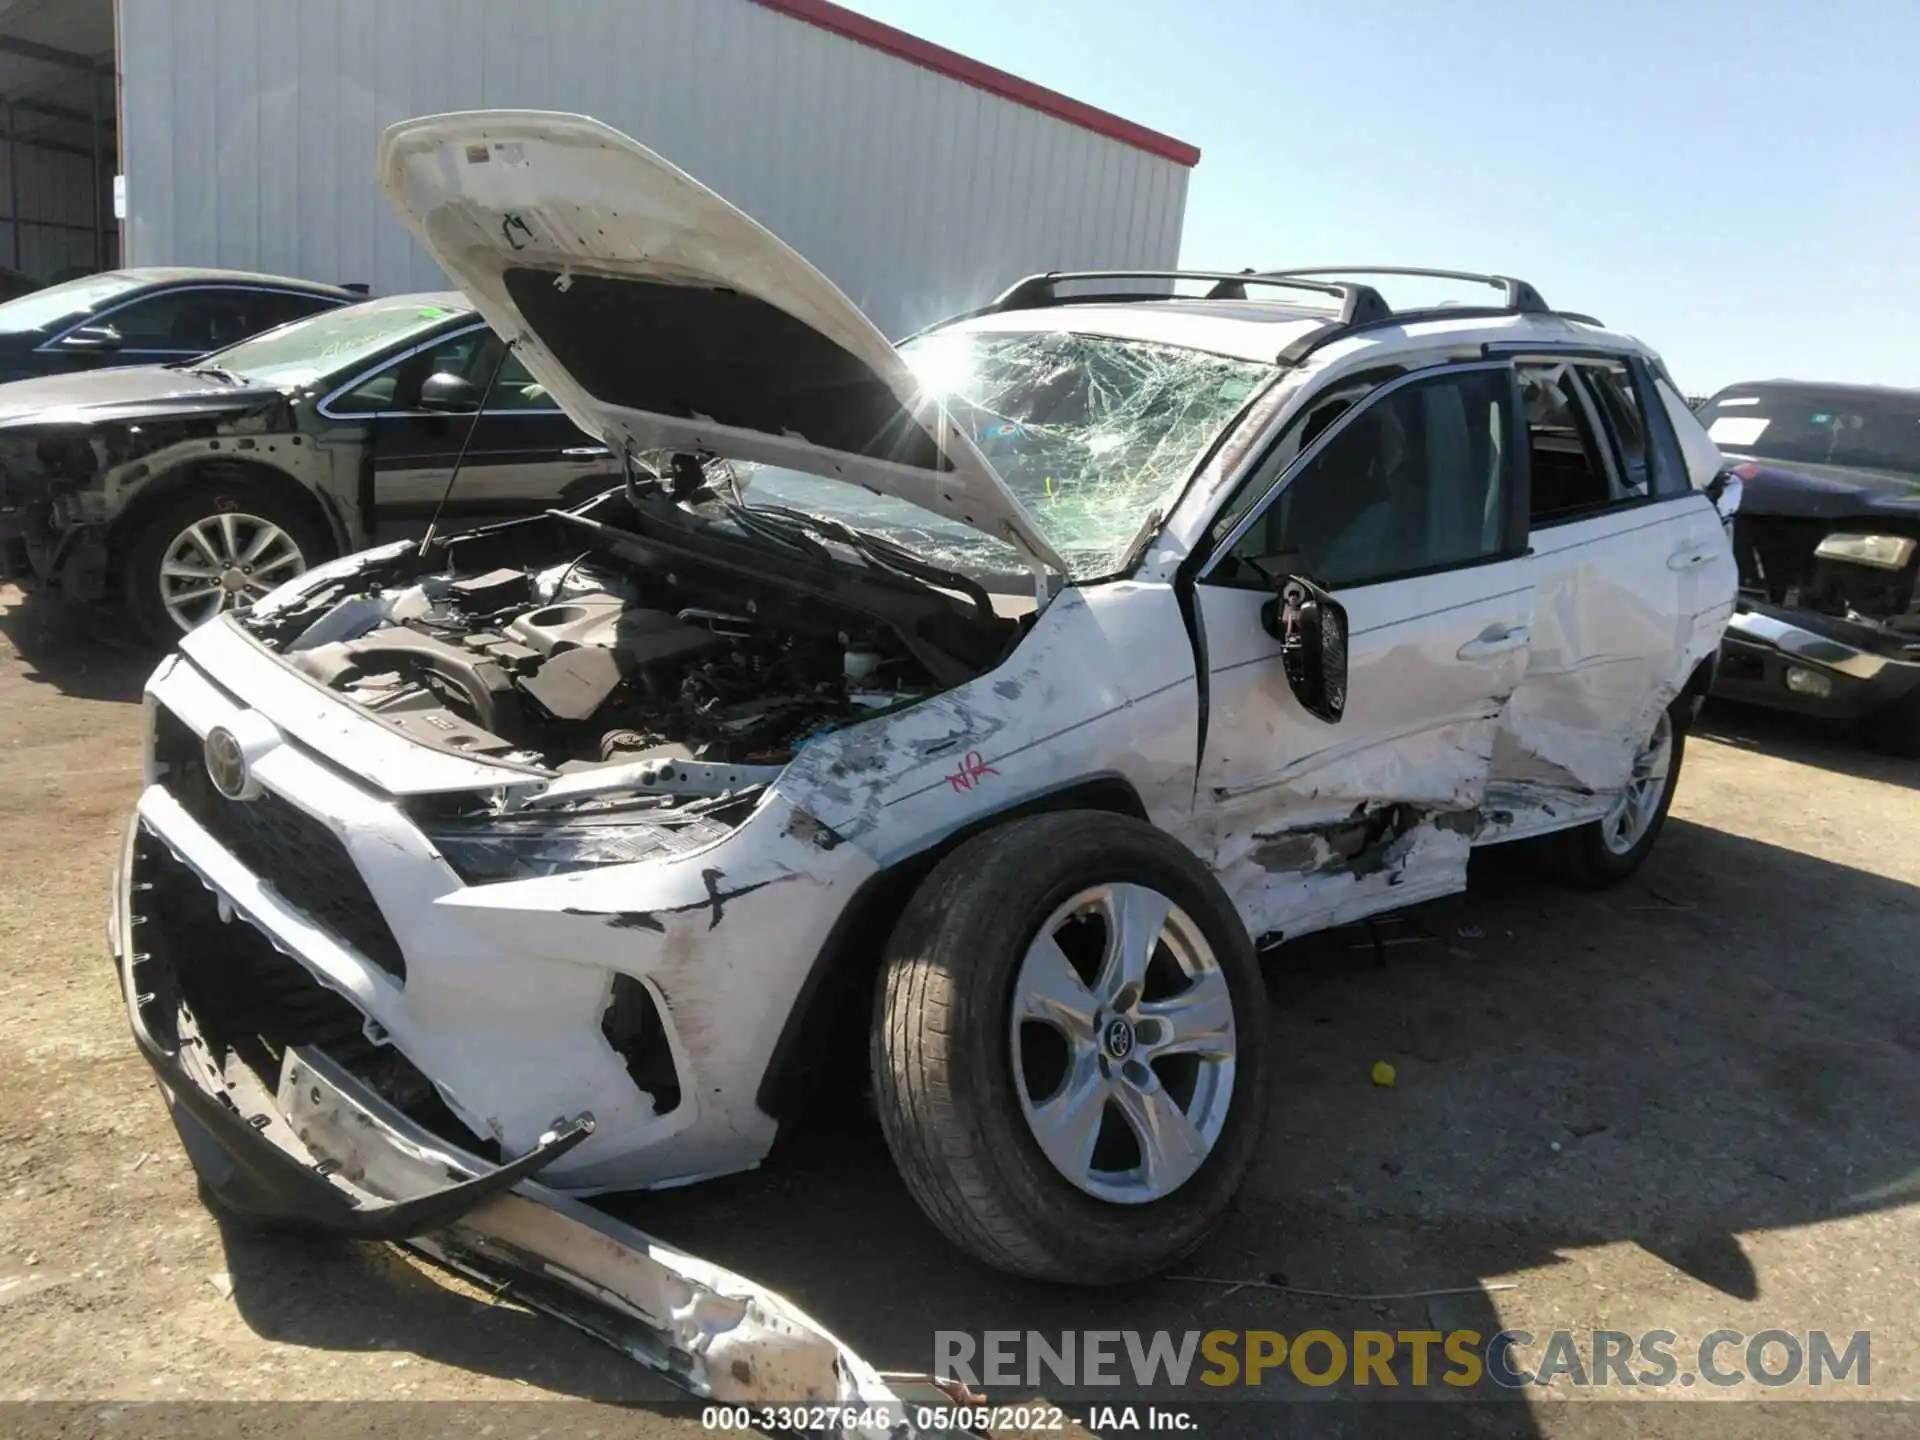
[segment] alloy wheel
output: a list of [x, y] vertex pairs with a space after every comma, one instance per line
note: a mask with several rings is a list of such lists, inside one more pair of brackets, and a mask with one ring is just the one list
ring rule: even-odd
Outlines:
[[188, 630], [224, 610], [248, 604], [306, 569], [305, 557], [295, 539], [270, 520], [240, 511], [221, 511], [190, 523], [173, 538], [164, 550], [158, 577], [160, 600], [179, 629]]
[[1670, 714], [1663, 710], [1646, 745], [1635, 758], [1629, 783], [1602, 822], [1601, 834], [1607, 849], [1617, 855], [1629, 854], [1645, 836], [1659, 814], [1673, 759], [1673, 732]]
[[1141, 884], [1111, 884], [1085, 889], [1053, 913], [1030, 944], [1014, 981], [1011, 1014], [1012, 1067], [1021, 1110], [1040, 1148], [1059, 1172], [1080, 1190], [1108, 1202], [1136, 1204], [1157, 1200], [1177, 1189], [1198, 1171], [1222, 1133], [1232, 1095], [1235, 1066], [1235, 1015], [1225, 973], [1197, 925], [1167, 897]]

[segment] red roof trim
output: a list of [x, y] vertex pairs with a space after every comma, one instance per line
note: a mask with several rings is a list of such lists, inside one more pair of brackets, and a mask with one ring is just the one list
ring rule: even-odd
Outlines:
[[1196, 165], [1202, 152], [1196, 147], [982, 63], [825, 0], [753, 0], [757, 4], [1089, 130], [1188, 167]]

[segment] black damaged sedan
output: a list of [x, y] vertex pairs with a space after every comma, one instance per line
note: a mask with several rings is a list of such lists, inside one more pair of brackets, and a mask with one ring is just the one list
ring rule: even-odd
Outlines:
[[1869, 739], [1899, 753], [1920, 753], [1920, 390], [1777, 381], [1734, 385], [1713, 396], [1697, 411], [1711, 438], [1732, 461], [1743, 488], [1734, 537], [1741, 578], [1740, 606], [1727, 631], [1715, 690], [1730, 698], [1861, 723]]
[[193, 360], [0, 384], [0, 575], [77, 600], [118, 599], [153, 639], [164, 641], [228, 608], [246, 603], [319, 561], [420, 530], [434, 512], [464, 446], [460, 477], [444, 513], [451, 522], [526, 513], [585, 497], [618, 480], [605, 448], [582, 434], [457, 293], [387, 297], [310, 316]]

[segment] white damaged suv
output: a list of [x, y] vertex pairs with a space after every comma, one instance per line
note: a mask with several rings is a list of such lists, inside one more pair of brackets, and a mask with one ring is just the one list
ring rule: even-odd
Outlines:
[[[992, 1266], [1070, 1282], [1115, 1282], [1164, 1268], [1220, 1219], [1257, 1149], [1274, 1072], [1257, 945], [1461, 890], [1474, 846], [1542, 836], [1572, 880], [1598, 885], [1632, 873], [1658, 835], [1736, 590], [1735, 566], [1712, 488], [1719, 462], [1650, 349], [1497, 276], [1491, 305], [1394, 311], [1363, 271], [1035, 276], [987, 307], [895, 346], [793, 249], [636, 142], [581, 117], [485, 112], [408, 121], [384, 136], [378, 176], [415, 234], [573, 419], [628, 460], [629, 483], [581, 508], [343, 558], [191, 633], [149, 681], [150, 754], [111, 929], [132, 1019], [210, 1191], [235, 1210], [378, 1234], [422, 1234], [522, 1180], [577, 1194], [678, 1184], [757, 1165], [825, 1051], [849, 987], [868, 1010], [873, 1083], [887, 1140], [914, 1196], [947, 1236]], [[445, 1149], [445, 1182], [400, 1193], [379, 1178], [429, 1137]], [[319, 1077], [360, 1116], [350, 1138], [322, 1124]]]

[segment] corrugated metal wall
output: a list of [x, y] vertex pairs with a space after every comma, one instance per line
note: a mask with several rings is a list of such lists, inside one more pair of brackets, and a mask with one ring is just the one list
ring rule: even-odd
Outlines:
[[129, 263], [217, 264], [372, 284], [377, 293], [444, 286], [446, 280], [401, 230], [370, 178], [376, 139], [384, 125], [407, 116], [472, 108], [525, 107], [588, 113], [634, 135], [738, 204], [804, 252], [893, 335], [980, 301], [1023, 273], [1052, 268], [1175, 264], [1188, 184], [1185, 167], [742, 0], [121, 0], [120, 52]]
[[[70, 267], [94, 268], [94, 214], [91, 197], [92, 158], [23, 143], [13, 148], [0, 141], [0, 213], [0, 264], [45, 280]], [[103, 198], [105, 259], [100, 269], [114, 266], [115, 239], [109, 199]], [[17, 156], [19, 172], [17, 192], [9, 168], [9, 153]], [[17, 195], [19, 222], [16, 228], [9, 208]]]

